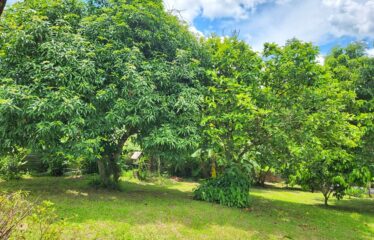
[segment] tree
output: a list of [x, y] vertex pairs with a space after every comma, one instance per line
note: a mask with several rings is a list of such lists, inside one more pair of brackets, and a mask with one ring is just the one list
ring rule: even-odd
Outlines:
[[347, 111], [348, 107], [355, 101], [355, 93], [343, 83], [329, 75], [327, 71], [315, 61], [319, 51], [309, 43], [303, 43], [297, 40], [291, 40], [285, 46], [281, 48], [273, 44], [266, 45], [265, 52], [267, 69], [266, 80], [275, 94], [281, 97], [277, 105], [280, 111], [279, 117], [284, 120], [281, 126], [287, 134], [287, 143], [290, 159], [284, 163], [284, 167], [288, 172], [291, 182], [297, 183], [309, 190], [319, 190], [323, 193], [326, 205], [331, 193], [339, 199], [343, 197], [345, 189], [354, 182], [358, 182], [366, 178], [365, 170], [361, 168], [359, 162], [355, 160], [352, 150], [358, 147], [362, 134], [362, 129], [353, 123], [354, 115]]
[[354, 124], [361, 127], [363, 129], [364, 133], [358, 147], [354, 150], [353, 154], [362, 167], [371, 169], [371, 175], [374, 176], [374, 150], [373, 146], [374, 136], [374, 127], [373, 123], [374, 117], [373, 111], [374, 105], [374, 58], [370, 57], [365, 54], [366, 47], [365, 43], [357, 42], [351, 44], [344, 48], [338, 47], [333, 49], [326, 59], [326, 65], [332, 73], [333, 77], [337, 79], [348, 89], [355, 92], [355, 101], [346, 110], [355, 115]]
[[217, 37], [211, 37], [205, 41], [206, 48], [211, 56], [208, 72], [210, 80], [205, 98], [205, 105], [202, 123], [203, 127], [204, 139], [203, 148], [215, 152], [216, 159], [218, 164], [227, 168], [234, 167], [239, 167], [248, 174], [251, 170], [250, 157], [248, 156], [258, 143], [258, 135], [267, 111], [259, 107], [256, 102], [257, 98], [261, 93], [260, 82], [262, 62], [258, 54], [251, 50], [247, 44], [239, 40], [235, 37], [221, 39]]
[[197, 128], [196, 115], [198, 111], [200, 98], [198, 75], [200, 74], [199, 61], [199, 44], [195, 37], [174, 17], [165, 12], [161, 1], [108, 1], [98, 4], [94, 1], [87, 3], [75, 0], [43, 1], [30, 0], [21, 3], [11, 9], [3, 21], [5, 25], [1, 39], [0, 96], [0, 120], [1, 150], [4, 155], [17, 145], [38, 151], [62, 154], [69, 159], [97, 158], [101, 178], [104, 185], [108, 185], [112, 181], [117, 182], [120, 175], [119, 161], [123, 146], [129, 137], [135, 134], [146, 147], [162, 146], [175, 152], [179, 150], [187, 151], [194, 144]]

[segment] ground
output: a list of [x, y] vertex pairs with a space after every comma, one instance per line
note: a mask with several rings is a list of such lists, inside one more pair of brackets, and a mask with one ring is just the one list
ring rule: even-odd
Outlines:
[[252, 201], [251, 207], [247, 209], [238, 209], [225, 207], [215, 204], [192, 200], [192, 191], [197, 185], [193, 182], [177, 182], [170, 180], [165, 180], [161, 183], [145, 183], [125, 178], [121, 183], [121, 191], [111, 191], [94, 189], [89, 183], [93, 177], [87, 176], [79, 178], [30, 177], [19, 181], [0, 182], [0, 191], [12, 191], [20, 189], [30, 191], [32, 198], [47, 199], [55, 203], [59, 215], [66, 220], [66, 225], [63, 235], [64, 239], [210, 239], [345, 239], [374, 239], [374, 199], [348, 199], [340, 201], [332, 200], [329, 207], [324, 208], [322, 194], [273, 187], [261, 188], [253, 188], [250, 193]]

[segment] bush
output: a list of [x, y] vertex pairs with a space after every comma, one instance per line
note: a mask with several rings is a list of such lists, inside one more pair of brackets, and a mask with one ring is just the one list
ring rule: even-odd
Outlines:
[[26, 162], [24, 160], [27, 155], [27, 150], [22, 149], [18, 149], [16, 150], [10, 154], [2, 157], [0, 157], [0, 176], [5, 180], [20, 179], [22, 175], [25, 172], [23, 168]]
[[32, 213], [32, 204], [25, 200], [27, 194], [23, 192], [17, 192], [12, 194], [0, 194], [0, 218], [1, 222], [0, 227], [0, 239], [9, 239], [16, 229], [21, 223], [27, 217]]
[[64, 222], [60, 220], [57, 214], [56, 215], [56, 210], [53, 203], [49, 201], [44, 201], [33, 209], [33, 213], [30, 218], [33, 228], [31, 226], [29, 233], [26, 230], [25, 238], [23, 239], [28, 239], [28, 233], [30, 236], [30, 232], [33, 232], [32, 237], [43, 240], [56, 240], [61, 239], [62, 232], [64, 224]]
[[345, 194], [349, 196], [350, 197], [354, 197], [358, 198], [362, 197], [367, 193], [367, 189], [360, 187], [351, 187], [345, 190]]
[[43, 156], [43, 160], [48, 166], [48, 171], [49, 175], [54, 176], [61, 176], [65, 173], [64, 172], [68, 166], [67, 161], [63, 155], [57, 154], [47, 154]]
[[200, 185], [194, 192], [194, 199], [217, 203], [231, 207], [246, 208], [249, 204], [249, 196], [250, 182], [248, 178], [242, 174], [234, 171], [230, 171], [214, 179], [207, 180]]
[[36, 204], [27, 200], [28, 193], [24, 192], [16, 192], [11, 194], [0, 193], [0, 222], [1, 220], [0, 229], [0, 239], [60, 239], [62, 230], [62, 222], [58, 220], [58, 217], [51, 202], [45, 201], [40, 204]]

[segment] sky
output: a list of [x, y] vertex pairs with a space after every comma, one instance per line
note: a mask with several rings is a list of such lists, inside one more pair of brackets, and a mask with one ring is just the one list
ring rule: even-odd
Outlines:
[[[283, 45], [287, 40], [295, 37], [304, 41], [312, 42], [320, 48], [321, 55], [325, 55], [336, 45], [345, 46], [353, 41], [365, 41], [370, 49], [368, 53], [374, 56], [374, 0], [163, 0], [165, 8], [187, 23], [192, 31], [202, 35], [209, 36], [213, 33], [220, 36], [230, 36], [234, 32], [238, 33], [240, 38], [248, 43], [255, 51], [261, 51], [265, 42], [274, 42]], [[11, 4], [19, 0], [8, 0]]]
[[163, 0], [166, 9], [188, 23], [191, 29], [200, 34], [208, 36], [214, 33], [221, 36], [230, 36], [233, 32], [237, 32], [240, 38], [247, 42], [257, 51], [261, 51], [264, 42], [274, 42], [283, 45], [287, 40], [295, 37], [304, 41], [312, 42], [319, 47], [322, 55], [326, 54], [336, 45], [345, 46], [353, 41], [365, 41], [371, 49], [368, 53], [374, 55], [374, 0]]

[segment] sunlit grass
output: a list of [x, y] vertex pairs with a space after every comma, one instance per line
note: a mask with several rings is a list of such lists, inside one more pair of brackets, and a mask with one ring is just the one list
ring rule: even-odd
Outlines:
[[355, 199], [339, 201], [331, 200], [331, 206], [326, 208], [322, 205], [323, 201], [321, 194], [270, 187], [266, 189], [256, 188], [251, 189], [252, 203], [250, 208], [241, 210], [192, 200], [192, 190], [198, 184], [191, 182], [177, 182], [169, 179], [165, 179], [153, 182], [142, 182], [128, 177], [123, 179], [121, 183], [121, 191], [109, 191], [101, 189], [95, 189], [88, 184], [93, 178], [89, 176], [81, 178], [55, 178], [47, 177], [33, 178], [29, 177], [21, 181], [0, 182], [0, 189], [11, 191], [20, 189], [31, 191], [31, 198], [47, 199], [54, 202], [60, 216], [66, 220], [67, 224], [63, 235], [65, 239], [373, 239], [374, 233], [374, 199]]

